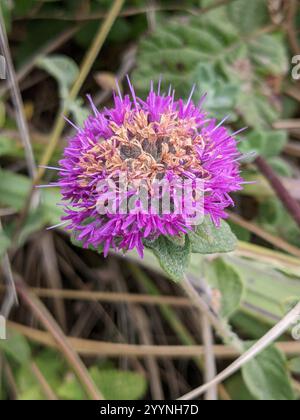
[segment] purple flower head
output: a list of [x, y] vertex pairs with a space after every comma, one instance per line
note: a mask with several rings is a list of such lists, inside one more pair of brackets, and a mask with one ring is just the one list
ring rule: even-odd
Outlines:
[[[209, 215], [217, 227], [222, 218], [226, 218], [225, 208], [234, 205], [230, 193], [241, 189], [242, 180], [238, 161], [239, 155], [235, 138], [227, 129], [213, 119], [208, 119], [201, 107], [203, 100], [196, 106], [191, 97], [187, 102], [174, 99], [174, 95], [171, 91], [166, 95], [155, 92], [152, 85], [148, 98], [144, 101], [137, 97], [130, 82], [131, 96], [114, 95], [114, 107], [99, 112], [91, 101], [94, 113], [70, 140], [60, 164], [60, 185], [63, 197], [65, 214], [63, 218], [68, 229], [76, 233], [76, 239], [83, 242], [85, 247], [102, 248], [106, 256], [111, 248], [126, 251], [136, 248], [142, 257], [145, 240], [157, 239], [160, 235], [177, 236], [196, 228], [190, 214], [202, 203], [203, 215]], [[153, 202], [160, 203], [167, 195], [170, 208], [163, 212], [161, 205], [153, 206]], [[189, 200], [183, 199], [188, 185], [193, 189]]]

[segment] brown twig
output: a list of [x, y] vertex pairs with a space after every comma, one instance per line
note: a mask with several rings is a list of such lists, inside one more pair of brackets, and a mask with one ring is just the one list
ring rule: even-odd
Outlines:
[[290, 141], [285, 147], [284, 152], [289, 155], [295, 157], [300, 158], [300, 143], [297, 141]]
[[300, 119], [289, 119], [285, 120], [277, 121], [277, 122], [273, 124], [273, 128], [280, 130], [300, 130]]
[[265, 159], [260, 156], [255, 161], [258, 168], [261, 172], [267, 179], [281, 201], [287, 210], [299, 226], [300, 228], [300, 206], [296, 200], [292, 197], [270, 165], [267, 163]]
[[[62, 281], [58, 265], [56, 250], [54, 244], [53, 236], [49, 231], [42, 236], [40, 241], [41, 251], [41, 265], [44, 269], [46, 279], [51, 289], [62, 289]], [[55, 317], [64, 331], [68, 330], [67, 329], [67, 318], [65, 309], [64, 305], [62, 301], [55, 296], [53, 302], [54, 313]]]
[[[186, 327], [176, 312], [169, 305], [165, 303], [166, 304], [160, 304], [159, 308], [161, 313], [162, 317], [172, 329], [178, 337], [181, 343], [190, 346], [194, 346], [198, 343], [195, 338]], [[152, 281], [147, 275], [137, 264], [127, 263], [127, 264], [135, 279], [137, 279], [139, 287], [146, 291], [154, 297], [161, 298], [165, 298], [164, 296], [160, 296], [160, 291]], [[203, 359], [200, 353], [193, 358], [196, 365], [202, 374], [204, 368], [203, 363]], [[223, 385], [219, 385], [218, 389], [221, 397], [221, 392], [225, 393]], [[188, 306], [190, 307], [194, 304], [192, 300], [188, 299]], [[195, 315], [198, 316], [198, 313], [195, 312]]]

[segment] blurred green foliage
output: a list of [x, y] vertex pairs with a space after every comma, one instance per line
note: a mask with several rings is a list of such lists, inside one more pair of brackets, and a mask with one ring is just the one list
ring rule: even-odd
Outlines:
[[[272, 27], [265, 0], [234, 0], [227, 5], [196, 15], [189, 12], [192, 7], [212, 7], [216, 0], [158, 1], [165, 9], [175, 4], [177, 11], [156, 12], [156, 29], [150, 33], [145, 12], [128, 17], [119, 17], [110, 33], [105, 46], [105, 60], [99, 59], [94, 69], [116, 71], [120, 62], [116, 59], [128, 45], [138, 44], [137, 60], [132, 79], [140, 95], [146, 95], [152, 79], [156, 83], [161, 77], [166, 90], [171, 84], [179, 96], [187, 98], [193, 85], [196, 84], [195, 101], [207, 92], [205, 107], [211, 116], [221, 120], [227, 115], [233, 131], [246, 126], [250, 127], [241, 137], [240, 150], [244, 153], [255, 152], [265, 158], [280, 176], [293, 177], [293, 166], [280, 156], [288, 140], [288, 132], [272, 128], [274, 121], [296, 115], [297, 103], [284, 97], [284, 86], [288, 79], [290, 53], [283, 29]], [[173, 280], [179, 281], [190, 263], [192, 274], [199, 276], [200, 270], [210, 286], [221, 292], [220, 313], [225, 324], [229, 320], [250, 337], [258, 338], [272, 322], [284, 314], [284, 304], [299, 295], [299, 273], [231, 256], [220, 257], [204, 265], [201, 254], [228, 252], [234, 250], [236, 239], [225, 222], [217, 232], [208, 221], [194, 234], [175, 240], [163, 238], [148, 244], [158, 257], [163, 268]], [[36, 65], [56, 81], [61, 108], [78, 74], [80, 61], [91, 43], [99, 25], [97, 14], [104, 15], [111, 5], [111, 0], [91, 0], [87, 9], [85, 2], [69, 0], [1, 0], [1, 8], [9, 34], [17, 34], [13, 50], [14, 60], [18, 69], [33, 58], [37, 52], [61, 33], [80, 21], [81, 13], [91, 17], [83, 22], [67, 48], [53, 55], [40, 57]], [[61, 399], [83, 399], [85, 394], [57, 351], [37, 348], [28, 344], [24, 337], [14, 334], [8, 341], [0, 341], [0, 348], [13, 366], [20, 399], [44, 399], [43, 392], [30, 368], [33, 358], [50, 385]], [[294, 400], [289, 372], [300, 374], [299, 357], [288, 362], [278, 350], [272, 347], [243, 368], [242, 372], [227, 381], [226, 387], [234, 400]], [[262, 185], [261, 178], [252, 165], [253, 159], [249, 158], [245, 179], [259, 183], [245, 189], [244, 193], [253, 198], [257, 207], [252, 220], [272, 233], [300, 246], [299, 234], [295, 224], [276, 197]], [[94, 364], [90, 368], [91, 376], [107, 399], [140, 399], [147, 392], [147, 380], [138, 373], [119, 370], [113, 365]], [[41, 191], [42, 205], [38, 210], [30, 213], [21, 232], [18, 245], [23, 245], [32, 233], [59, 222], [61, 211], [55, 204], [60, 198], [58, 191]], [[7, 169], [1, 170], [0, 203], [17, 211], [21, 210], [30, 188], [30, 179]], [[16, 127], [15, 121], [7, 114], [4, 96], [0, 102], [0, 145], [0, 162], [15, 162], [23, 157], [23, 149], [19, 141], [9, 132]], [[89, 113], [81, 98], [69, 105], [76, 123], [80, 125]], [[10, 221], [0, 235], [0, 258], [8, 250], [15, 225]], [[231, 224], [238, 238], [249, 242], [251, 235], [246, 230]], [[147, 0], [130, 0], [126, 2], [126, 9], [147, 7]], [[33, 143], [35, 154], [39, 158], [44, 148], [43, 144]], [[55, 164], [61, 153], [58, 149], [54, 158]], [[7, 398], [1, 386], [0, 398]], [[21, 36], [17, 31], [20, 21], [22, 29]], [[297, 16], [298, 27], [300, 23], [300, 11]], [[200, 254], [191, 257], [191, 251]]]

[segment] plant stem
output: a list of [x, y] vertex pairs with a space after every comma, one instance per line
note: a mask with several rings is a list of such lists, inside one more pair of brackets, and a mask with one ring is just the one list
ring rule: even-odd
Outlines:
[[181, 284], [184, 291], [187, 294], [197, 307], [202, 315], [205, 314], [207, 318], [210, 323], [215, 329], [218, 335], [223, 339], [224, 343], [233, 347], [241, 353], [243, 352], [244, 348], [243, 342], [239, 339], [237, 335], [231, 331], [230, 327], [226, 323], [221, 320], [213, 313], [208, 304], [202, 297], [194, 287], [189, 279], [185, 275]]

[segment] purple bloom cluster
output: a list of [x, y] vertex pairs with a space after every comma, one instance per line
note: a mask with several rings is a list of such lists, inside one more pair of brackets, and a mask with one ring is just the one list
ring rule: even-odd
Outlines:
[[109, 213], [100, 215], [96, 204], [105, 192], [96, 187], [102, 180], [114, 179], [124, 170], [132, 183], [143, 179], [150, 187], [153, 182], [161, 177], [198, 180], [203, 181], [204, 207], [205, 214], [210, 216], [215, 225], [219, 227], [221, 219], [226, 218], [226, 208], [235, 204], [229, 194], [241, 189], [242, 179], [240, 175], [239, 155], [235, 135], [231, 135], [227, 129], [213, 119], [208, 119], [202, 108], [203, 98], [199, 104], [195, 105], [192, 100], [192, 94], [188, 101], [174, 100], [174, 91], [164, 95], [151, 89], [148, 98], [144, 101], [137, 97], [130, 83], [131, 96], [114, 95], [114, 108], [98, 111], [91, 101], [94, 113], [70, 140], [60, 164], [60, 176], [59, 183], [63, 196], [66, 228], [76, 233], [76, 238], [87, 247], [102, 248], [106, 256], [111, 248], [126, 251], [136, 248], [142, 257], [145, 239], [154, 239], [162, 235], [176, 236], [195, 228], [187, 222], [185, 214], [152, 214], [137, 210], [129, 214]]

